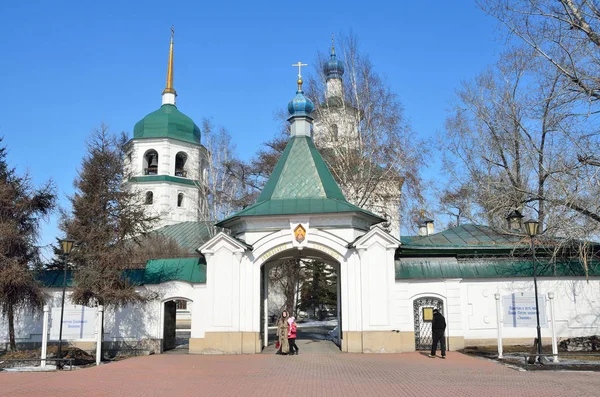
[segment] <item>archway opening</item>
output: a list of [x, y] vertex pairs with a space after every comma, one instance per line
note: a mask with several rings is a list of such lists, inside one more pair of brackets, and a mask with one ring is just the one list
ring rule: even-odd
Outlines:
[[424, 296], [413, 300], [413, 307], [414, 327], [415, 335], [415, 346], [416, 350], [430, 350], [433, 339], [433, 331], [432, 329], [433, 313], [434, 308], [438, 310], [444, 315], [444, 307], [443, 300], [439, 298], [431, 296]]
[[192, 307], [193, 303], [191, 300], [183, 298], [175, 298], [170, 300], [163, 302], [163, 338], [162, 342], [163, 352], [180, 353], [189, 353], [189, 340], [191, 336], [192, 314]]
[[296, 343], [300, 350], [312, 352], [339, 352], [341, 345], [341, 320], [340, 264], [337, 260], [321, 251], [306, 248], [301, 251], [294, 249], [285, 251], [273, 256], [268, 262], [264, 263], [261, 270], [262, 292], [261, 302], [262, 306], [261, 337], [265, 353], [275, 353], [277, 340], [279, 340], [277, 322], [283, 310], [288, 311], [295, 319], [297, 326]]

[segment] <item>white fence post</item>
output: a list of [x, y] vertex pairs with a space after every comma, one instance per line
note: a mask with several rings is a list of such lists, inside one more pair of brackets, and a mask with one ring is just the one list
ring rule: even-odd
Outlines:
[[548, 297], [550, 301], [551, 324], [552, 328], [552, 351], [554, 362], [559, 362], [557, 341], [556, 332], [555, 312], [554, 307], [554, 297], [555, 297], [553, 292], [548, 292]]
[[42, 335], [41, 358], [41, 367], [45, 367], [46, 365], [47, 352], [48, 332], [49, 309], [49, 305], [43, 305], [43, 328]]
[[97, 312], [97, 333], [96, 360], [96, 365], [100, 365], [101, 361], [102, 347], [102, 340], [103, 336], [102, 333], [103, 311], [103, 306], [99, 304]]
[[501, 313], [501, 299], [500, 301], [501, 296], [500, 293], [495, 293], [494, 296], [496, 300], [496, 308], [497, 326], [497, 330], [498, 336], [497, 340], [498, 346], [498, 357], [499, 359], [503, 358], [502, 332]]

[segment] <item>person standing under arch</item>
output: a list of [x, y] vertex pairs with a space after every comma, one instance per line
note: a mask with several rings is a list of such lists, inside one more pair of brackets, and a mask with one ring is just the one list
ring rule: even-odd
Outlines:
[[277, 354], [289, 354], [289, 348], [288, 337], [289, 327], [288, 320], [289, 316], [288, 311], [284, 310], [281, 315], [277, 322], [277, 327], [278, 345], [279, 345], [278, 349]]

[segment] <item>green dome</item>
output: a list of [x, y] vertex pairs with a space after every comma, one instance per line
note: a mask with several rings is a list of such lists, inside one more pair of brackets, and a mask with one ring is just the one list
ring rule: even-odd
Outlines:
[[181, 113], [174, 105], [166, 104], [146, 116], [135, 125], [134, 130], [134, 139], [141, 138], [171, 138], [180, 140], [191, 143], [200, 144], [201, 135], [199, 127], [187, 116]]

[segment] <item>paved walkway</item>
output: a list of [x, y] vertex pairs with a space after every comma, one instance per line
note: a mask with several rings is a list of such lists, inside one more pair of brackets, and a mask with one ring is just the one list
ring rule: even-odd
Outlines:
[[[299, 349], [299, 354], [311, 354], [315, 353], [334, 354], [341, 354], [341, 351], [337, 345], [330, 341], [314, 339], [297, 339], [296, 344]], [[272, 343], [262, 350], [262, 354], [275, 354], [277, 350], [274, 343]]]
[[144, 397], [161, 396], [274, 396], [386, 396], [486, 396], [597, 396], [600, 392], [600, 378], [597, 373], [579, 372], [521, 372], [487, 361], [450, 352], [447, 360], [431, 359], [419, 353], [390, 354], [302, 354], [298, 356], [258, 355], [224, 356], [158, 355], [133, 358], [92, 368], [64, 372], [42, 373], [0, 373], [0, 396], [25, 396], [29, 397], [112, 396]]

